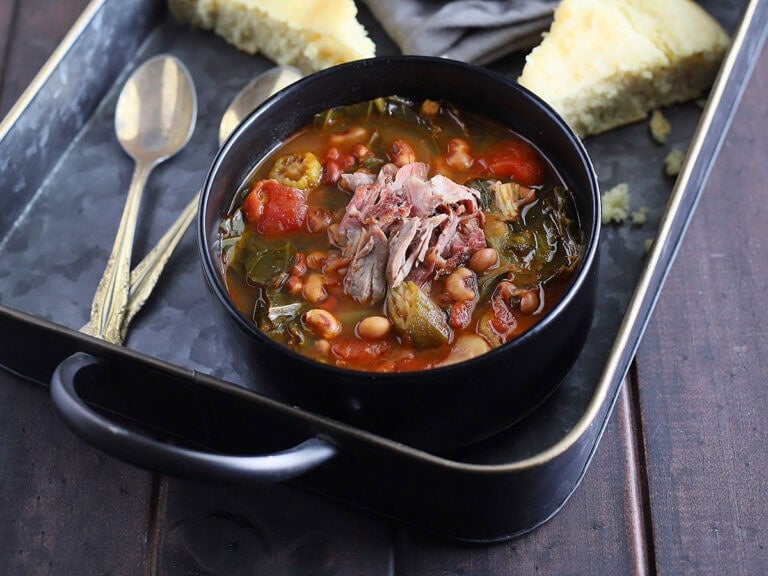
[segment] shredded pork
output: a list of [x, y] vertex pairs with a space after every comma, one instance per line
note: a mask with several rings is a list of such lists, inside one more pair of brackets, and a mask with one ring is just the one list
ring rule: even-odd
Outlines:
[[343, 174], [341, 178], [342, 185], [353, 193], [334, 237], [344, 257], [351, 261], [343, 281], [343, 291], [358, 302], [377, 302], [383, 299], [388, 288], [409, 279], [422, 286], [466, 263], [474, 252], [487, 246], [483, 230], [483, 212], [478, 209], [478, 193], [439, 174], [428, 179], [428, 164], [414, 161], [399, 168], [393, 164], [384, 164], [377, 177], [364, 173]]

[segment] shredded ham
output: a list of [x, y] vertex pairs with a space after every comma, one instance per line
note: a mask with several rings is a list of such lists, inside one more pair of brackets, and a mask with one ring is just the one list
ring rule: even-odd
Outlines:
[[393, 164], [384, 165], [377, 176], [364, 173], [342, 174], [342, 185], [353, 193], [334, 237], [349, 265], [343, 284], [343, 291], [358, 302], [377, 302], [384, 298], [387, 288], [410, 279], [422, 286], [466, 263], [473, 253], [486, 246], [482, 225], [484, 216], [478, 207], [478, 193], [441, 175], [427, 179], [429, 167], [426, 163], [412, 162], [399, 168]]

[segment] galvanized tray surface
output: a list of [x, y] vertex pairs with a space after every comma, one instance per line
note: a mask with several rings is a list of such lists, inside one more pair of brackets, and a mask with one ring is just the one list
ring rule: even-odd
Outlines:
[[[11, 113], [0, 131], [0, 311], [20, 311], [44, 322], [76, 329], [88, 321], [90, 302], [109, 253], [132, 170], [132, 161], [120, 148], [114, 136], [113, 117], [118, 91], [131, 71], [149, 57], [167, 51], [185, 62], [196, 83], [199, 107], [197, 128], [187, 148], [152, 172], [142, 204], [134, 254], [137, 262], [155, 243], [199, 188], [217, 148], [218, 122], [227, 103], [248, 80], [273, 64], [265, 58], [241, 53], [212, 34], [179, 26], [165, 10], [162, 1], [140, 0], [129, 11], [121, 2], [95, 1], [89, 7], [64, 53], [55, 54], [58, 64]], [[632, 210], [648, 210], [645, 224], [606, 225], [602, 239], [597, 311], [586, 346], [573, 370], [551, 398], [531, 416], [491, 439], [437, 459], [423, 453], [424, 462], [480, 464], [479, 470], [535, 469], [548, 463], [548, 457], [577, 425], [585, 429], [580, 447], [582, 473], [596, 444], [626, 367], [616, 362], [614, 344], [649, 255], [645, 243], [653, 238], [662, 219], [670, 217], [667, 201], [675, 181], [664, 173], [664, 158], [672, 148], [687, 148], [703, 114], [701, 104], [689, 103], [664, 110], [673, 128], [668, 144], [654, 143], [644, 122], [586, 140], [603, 191], [621, 182], [629, 183]], [[270, 391], [239, 377], [237, 358], [231, 357], [218, 330], [198, 261], [194, 231], [188, 231], [149, 302], [135, 320], [125, 346], [160, 361], [271, 395]], [[731, 33], [736, 29], [747, 3], [743, 1], [701, 2]], [[359, 12], [382, 56], [399, 52], [362, 4]], [[490, 66], [514, 79], [522, 68], [523, 54], [516, 54]], [[627, 345], [634, 351], [641, 329]], [[13, 334], [0, 335], [0, 353], [4, 344]], [[647, 317], [633, 318], [633, 325], [644, 325]], [[672, 239], [675, 246], [683, 232], [681, 228]], [[419, 453], [406, 448], [410, 459]]]

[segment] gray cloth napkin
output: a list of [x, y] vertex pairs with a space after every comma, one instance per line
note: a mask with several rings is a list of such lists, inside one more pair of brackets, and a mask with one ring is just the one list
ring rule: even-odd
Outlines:
[[540, 42], [542, 33], [550, 25], [557, 0], [455, 0], [449, 1], [427, 0], [363, 0], [390, 36], [398, 45], [403, 53], [439, 56], [480, 64], [486, 64], [514, 51], [530, 48]]

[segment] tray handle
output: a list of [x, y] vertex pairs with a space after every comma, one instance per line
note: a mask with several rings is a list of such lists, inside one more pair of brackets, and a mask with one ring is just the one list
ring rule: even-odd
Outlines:
[[66, 423], [81, 437], [102, 450], [118, 458], [144, 468], [156, 470], [173, 475], [205, 479], [266, 482], [277, 482], [290, 479], [305, 473], [321, 465], [338, 454], [337, 448], [327, 440], [317, 437], [311, 438], [291, 448], [276, 453], [253, 456], [228, 455], [195, 450], [166, 443], [125, 428], [92, 409], [79, 395], [75, 386], [80, 372], [106, 362], [85, 352], [78, 352], [64, 359], [57, 367], [51, 379], [50, 392], [56, 410]]

